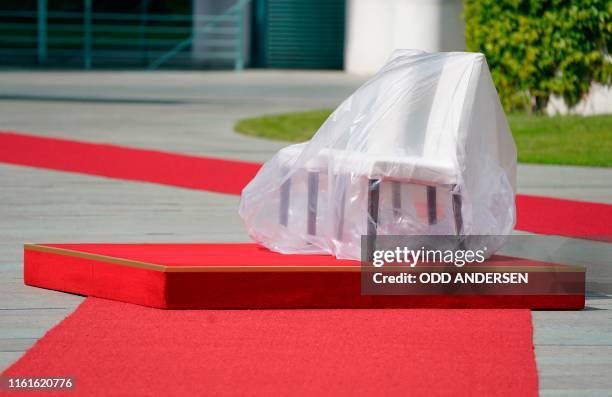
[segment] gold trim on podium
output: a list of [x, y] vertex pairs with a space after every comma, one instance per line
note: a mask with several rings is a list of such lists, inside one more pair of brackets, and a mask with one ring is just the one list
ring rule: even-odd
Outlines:
[[[362, 268], [360, 261], [354, 266], [293, 266], [289, 265], [277, 266], [171, 266], [115, 257], [106, 255], [85, 252], [63, 248], [51, 247], [39, 244], [24, 244], [24, 250], [50, 253], [61, 255], [137, 268], [169, 273], [194, 272], [360, 272]], [[460, 268], [453, 266], [430, 266], [418, 265], [412, 268], [404, 266], [400, 267], [403, 271], [410, 272], [435, 271], [460, 272], [468, 270], [478, 272], [585, 272], [584, 268], [579, 266], [556, 264], [552, 264], [544, 266], [508, 266], [474, 265]], [[393, 266], [367, 269], [374, 272], [397, 271], [397, 267]]]

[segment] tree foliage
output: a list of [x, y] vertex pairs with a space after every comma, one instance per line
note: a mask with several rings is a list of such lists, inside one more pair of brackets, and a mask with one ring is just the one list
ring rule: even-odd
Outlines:
[[493, 78], [505, 108], [509, 111], [529, 109], [538, 112], [543, 111], [553, 93], [562, 97], [568, 106], [573, 107], [588, 93], [593, 81], [608, 85], [612, 84], [612, 62], [608, 50], [612, 41], [612, 1], [608, 0], [465, 0], [464, 15], [466, 22], [466, 39], [468, 50], [484, 53], [490, 66]]

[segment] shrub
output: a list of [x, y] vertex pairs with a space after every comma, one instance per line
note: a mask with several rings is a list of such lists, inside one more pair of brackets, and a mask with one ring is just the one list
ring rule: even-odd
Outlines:
[[529, 109], [540, 114], [545, 108], [552, 94], [562, 96], [569, 107], [576, 105], [588, 93], [593, 81], [608, 85], [612, 83], [612, 63], [607, 51], [612, 41], [612, 2], [608, 0], [465, 0], [464, 15], [466, 22], [466, 42], [469, 50], [485, 53], [493, 78], [505, 108], [509, 111]]

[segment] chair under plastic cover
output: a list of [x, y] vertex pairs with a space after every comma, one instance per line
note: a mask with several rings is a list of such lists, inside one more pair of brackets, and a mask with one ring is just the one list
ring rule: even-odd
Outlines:
[[396, 50], [384, 67], [338, 107], [310, 141], [286, 147], [269, 160], [243, 191], [239, 211], [251, 238], [271, 249], [283, 253], [328, 253], [344, 259], [361, 259], [361, 236], [386, 235], [422, 236], [427, 235], [456, 235], [462, 242], [470, 235], [491, 236], [485, 241], [490, 255], [503, 244], [504, 237], [511, 232], [515, 224], [516, 148], [484, 57], [478, 53], [428, 53], [411, 50]]

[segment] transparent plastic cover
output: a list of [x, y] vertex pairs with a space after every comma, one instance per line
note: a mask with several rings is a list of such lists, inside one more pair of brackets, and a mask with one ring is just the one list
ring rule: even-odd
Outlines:
[[503, 244], [503, 237], [511, 232], [515, 224], [516, 148], [484, 56], [478, 53], [429, 53], [411, 50], [396, 50], [379, 72], [358, 89], [335, 110], [309, 142], [287, 146], [269, 160], [243, 191], [239, 210], [251, 238], [271, 249], [283, 253], [328, 253], [344, 259], [360, 259], [361, 235], [455, 235], [462, 240], [471, 235], [490, 235], [490, 255]]

